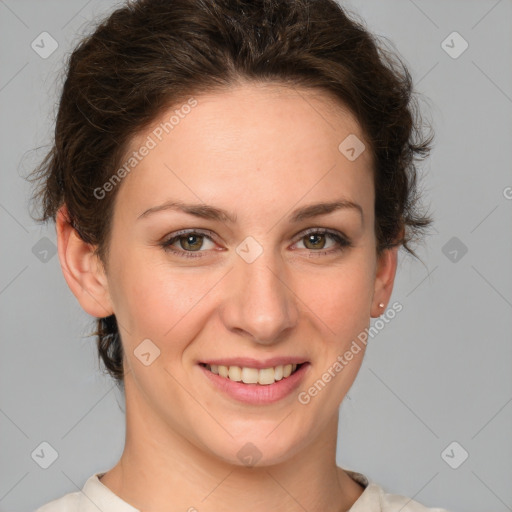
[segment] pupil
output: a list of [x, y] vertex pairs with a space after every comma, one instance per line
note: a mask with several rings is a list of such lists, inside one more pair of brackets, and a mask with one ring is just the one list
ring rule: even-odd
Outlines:
[[[188, 235], [185, 240], [185, 245], [188, 245], [188, 247], [184, 247], [183, 243], [181, 244], [183, 249], [187, 249], [196, 250], [200, 248], [201, 246], [201, 236], [192, 235]], [[196, 241], [194, 244], [194, 240]]]
[[[324, 242], [323, 237], [325, 235], [321, 234], [310, 234], [308, 238], [308, 243], [310, 243], [315, 246], [319, 244], [320, 243], [321, 245], [320, 249], [321, 248], [324, 246], [321, 243], [323, 240]], [[320, 240], [319, 242], [318, 240], [315, 242], [316, 237], [317, 238], [321, 239]], [[317, 248], [319, 247], [314, 247]]]

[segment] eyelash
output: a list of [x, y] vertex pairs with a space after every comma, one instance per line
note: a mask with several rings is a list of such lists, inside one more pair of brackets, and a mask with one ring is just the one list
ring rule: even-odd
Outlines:
[[[295, 243], [312, 234], [325, 234], [330, 236], [338, 244], [337, 248], [325, 251], [319, 250], [309, 249], [314, 256], [328, 255], [340, 252], [347, 248], [352, 247], [350, 240], [340, 233], [336, 231], [329, 230], [324, 228], [312, 228], [301, 234]], [[176, 233], [161, 244], [162, 247], [165, 251], [170, 252], [181, 257], [192, 258], [203, 257], [202, 253], [207, 251], [194, 251], [176, 250], [172, 245], [186, 235], [199, 235], [208, 238], [213, 241], [211, 234], [211, 232], [206, 232], [199, 230], [184, 230]]]

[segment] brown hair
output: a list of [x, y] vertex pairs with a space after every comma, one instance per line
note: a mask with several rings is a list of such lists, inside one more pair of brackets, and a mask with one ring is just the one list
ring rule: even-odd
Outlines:
[[[410, 245], [430, 223], [430, 219], [418, 210], [415, 160], [426, 157], [430, 151], [433, 135], [423, 136], [410, 74], [400, 58], [377, 44], [376, 38], [365, 29], [363, 23], [350, 18], [333, 0], [138, 0], [116, 10], [76, 47], [69, 59], [58, 111], [53, 147], [34, 173], [33, 179], [40, 184], [33, 197], [42, 207], [41, 221], [55, 220], [59, 207], [66, 204], [70, 220], [83, 240], [95, 246], [98, 255], [106, 267], [110, 226], [117, 186], [103, 199], [97, 199], [94, 190], [106, 183], [121, 163], [121, 158], [133, 136], [148, 126], [163, 110], [191, 96], [222, 89], [242, 81], [276, 82], [324, 91], [332, 94], [355, 114], [371, 147], [374, 163], [375, 207], [377, 251], [401, 244], [413, 255]], [[98, 353], [109, 373], [122, 385], [123, 379], [123, 352], [115, 315], [97, 320]]]

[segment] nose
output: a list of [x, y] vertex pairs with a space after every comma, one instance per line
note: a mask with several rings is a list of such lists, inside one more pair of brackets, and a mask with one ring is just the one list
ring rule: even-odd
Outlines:
[[225, 326], [231, 331], [243, 336], [260, 345], [271, 345], [280, 341], [288, 334], [298, 322], [299, 312], [297, 305], [297, 298], [286, 281], [287, 275], [278, 257], [274, 257], [269, 251], [265, 251], [256, 260], [250, 263], [241, 258], [237, 258], [234, 269], [230, 273], [224, 303], [221, 309], [221, 315]]

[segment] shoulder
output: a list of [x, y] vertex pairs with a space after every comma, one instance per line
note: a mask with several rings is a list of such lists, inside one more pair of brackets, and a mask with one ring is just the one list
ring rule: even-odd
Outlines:
[[373, 483], [374, 491], [379, 498], [380, 502], [380, 510], [383, 512], [396, 512], [396, 510], [401, 510], [401, 512], [449, 512], [445, 509], [436, 507], [430, 508], [416, 501], [411, 498], [400, 495], [388, 493], [380, 486], [377, 484]]
[[353, 471], [345, 470], [350, 476], [364, 487], [364, 491], [350, 509], [349, 512], [396, 512], [398, 509], [401, 512], [450, 512], [442, 508], [430, 508], [412, 499], [402, 495], [388, 493], [378, 484], [370, 480], [362, 474]]
[[76, 510], [79, 505], [80, 501], [80, 492], [74, 492], [65, 495], [59, 498], [45, 504], [39, 508], [34, 512], [69, 512], [73, 510]]
[[89, 477], [80, 491], [72, 492], [45, 504], [34, 512], [96, 512], [100, 511], [109, 512], [140, 512], [116, 495], [100, 481], [101, 476], [106, 473], [103, 471]]

